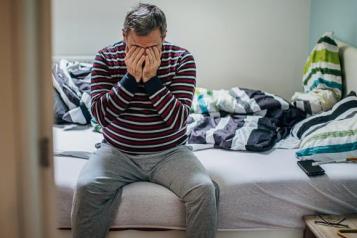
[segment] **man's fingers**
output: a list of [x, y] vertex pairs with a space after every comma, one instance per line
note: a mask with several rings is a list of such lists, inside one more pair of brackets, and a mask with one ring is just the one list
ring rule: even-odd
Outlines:
[[145, 60], [145, 56], [143, 55], [142, 54], [139, 60], [136, 65], [136, 69], [137, 68], [141, 69], [144, 61]]
[[136, 48], [133, 52], [130, 58], [132, 63], [133, 61], [134, 63], [134, 61], [139, 53], [141, 49], [136, 47]]
[[136, 48], [135, 46], [129, 47], [127, 45], [127, 51], [126, 55], [129, 57], [131, 57]]
[[158, 47], [154, 47], [153, 50], [155, 57], [156, 61], [159, 61], [161, 57], [160, 55], [160, 51], [159, 51]]
[[144, 52], [144, 49], [142, 48], [140, 48], [137, 53], [134, 59], [133, 58], [133, 63], [135, 66], [140, 59]]
[[153, 51], [153, 50], [151, 47], [148, 51], [149, 61], [150, 59], [150, 64], [154, 64], [155, 62], [155, 57]]

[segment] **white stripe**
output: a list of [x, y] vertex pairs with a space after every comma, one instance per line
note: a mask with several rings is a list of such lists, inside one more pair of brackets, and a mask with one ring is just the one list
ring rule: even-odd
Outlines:
[[224, 129], [223, 128], [227, 125], [230, 120], [230, 116], [226, 116], [226, 117], [221, 118], [218, 124], [213, 128], [209, 129], [206, 133], [206, 143], [209, 144], [215, 144], [214, 135], [214, 133], [218, 130]]
[[145, 118], [152, 117], [158, 117], [160, 116], [156, 113], [150, 114], [142, 113], [144, 114], [130, 113], [121, 113], [121, 116], [130, 116], [145, 117]]
[[100, 82], [96, 83], [91, 83], [90, 86], [97, 86], [108, 85], [112, 87], [114, 84], [109, 82]]
[[167, 97], [168, 93], [169, 95], [169, 92], [165, 92], [167, 93], [163, 96], [157, 101], [152, 105], [155, 107], [157, 107], [162, 101], [162, 100], [166, 99], [164, 98]]
[[164, 53], [172, 53], [170, 52], [179, 53], [183, 53], [187, 51], [185, 50], [175, 50], [171, 49], [169, 50], [165, 50], [161, 52]]
[[134, 107], [130, 107], [130, 109], [135, 110], [140, 110], [138, 111], [147, 110], [156, 112], [156, 110], [152, 108], [148, 108]]
[[164, 58], [161, 60], [162, 62], [172, 60], [176, 60], [180, 58], [182, 56], [178, 56], [176, 57], [172, 57]]
[[168, 77], [169, 76], [174, 75], [177, 73], [175, 72], [169, 72], [169, 73], [162, 75], [158, 75], [157, 77], [161, 79], [162, 78]]
[[187, 128], [182, 128], [177, 131], [175, 131], [175, 133], [163, 136], [158, 137], [146, 138], [137, 138], [125, 136], [121, 134], [119, 134], [115, 132], [108, 128], [105, 129], [107, 130], [113, 134], [119, 137], [130, 140], [137, 141], [148, 141], [161, 139], [174, 136], [185, 130]]
[[317, 62], [319, 63], [315, 63], [311, 64], [311, 65], [308, 71], [304, 74], [303, 79], [303, 81], [305, 81], [307, 77], [311, 72], [313, 69], [318, 68], [326, 68], [336, 70], [341, 70], [341, 66], [338, 64], [331, 63], [325, 62], [321, 66], [321, 62]]
[[[176, 113], [174, 120], [170, 126], [171, 129], [174, 128], [175, 124], [176, 125], [178, 118], [178, 117], [180, 113], [183, 114], [181, 111], [183, 110], [179, 109], [178, 113]], [[172, 110], [168, 116], [164, 119], [167, 123], [168, 119], [169, 118], [170, 118], [172, 114], [173, 110]]]
[[108, 92], [111, 90], [107, 89], [102, 88], [102, 89], [91, 90], [91, 94], [94, 94], [104, 92]]
[[123, 122], [124, 122], [131, 125], [156, 125], [163, 124], [163, 122], [162, 121], [148, 122], [137, 122], [126, 120], [120, 117], [118, 117], [117, 120]]
[[127, 69], [127, 67], [125, 66], [115, 65], [117, 66], [109, 66], [107, 67], [111, 70], [122, 69]]
[[159, 114], [162, 114], [165, 109], [170, 105], [173, 100], [175, 100], [174, 96], [173, 98], [172, 96], [171, 98], [159, 112]]
[[129, 102], [123, 98], [121, 96], [118, 92], [116, 88], [117, 87], [113, 87], [113, 90], [117, 97], [126, 104], [130, 103]]
[[173, 83], [169, 86], [173, 87], [176, 86], [185, 86], [193, 88], [195, 87], [191, 84], [189, 83]]
[[246, 150], [246, 147], [247, 143], [252, 131], [257, 128], [258, 128], [258, 121], [260, 117], [258, 116], [246, 116], [248, 117], [244, 119], [244, 123], [243, 127], [240, 128], [235, 131], [235, 135], [232, 141], [231, 148], [233, 150]]
[[[153, 99], [155, 97], [164, 90], [167, 88], [163, 87], [162, 88], [153, 94], [154, 95], [149, 96], [150, 99]], [[144, 95], [146, 95], [145, 93]]]
[[329, 51], [337, 53], [338, 51], [338, 47], [334, 45], [332, 45], [326, 42], [320, 42], [322, 43], [318, 43], [314, 48], [313, 51], [329, 50]]
[[197, 70], [194, 68], [185, 68], [187, 69], [179, 70], [179, 73], [184, 72], [191, 71], [195, 72]]
[[111, 79], [111, 76], [109, 75], [110, 76], [106, 75], [94, 75], [90, 77], [92, 78], [90, 79], [104, 78]]
[[[255, 100], [250, 98], [245, 92], [245, 91], [238, 88], [239, 87], [234, 87], [233, 89], [232, 87], [231, 93], [232, 91], [234, 95], [232, 96], [237, 96], [243, 101], [249, 104], [250, 105], [250, 109], [254, 112], [262, 111], [260, 107]], [[236, 106], [235, 107], [236, 109]]]
[[190, 91], [182, 90], [175, 90], [171, 92], [174, 94], [188, 94], [192, 96], [193, 96], [194, 93]]
[[109, 101], [113, 104], [114, 107], [121, 111], [124, 111], [125, 109], [118, 105], [117, 104], [112, 98], [110, 94], [107, 94], [108, 96]]
[[178, 70], [182, 67], [187, 64], [195, 63], [195, 61], [193, 60], [189, 60], [191, 61], [187, 61], [179, 65]]
[[[125, 53], [125, 50], [121, 50], [119, 51], [111, 52], [107, 52], [103, 51], [101, 52], [105, 55], [113, 55]], [[120, 46], [119, 44], [118, 46]]]
[[191, 79], [195, 80], [197, 78], [194, 76], [184, 76], [178, 75], [173, 77], [175, 78], [173, 79], [183, 79], [181, 78], [186, 79]]
[[93, 64], [94, 63], [100, 64], [106, 66], [108, 66], [103, 62], [98, 60], [94, 60]]
[[[122, 143], [118, 141], [106, 134], [104, 135], [108, 136], [113, 141], [117, 144], [120, 145], [133, 148], [133, 147], [136, 148], [152, 148], [159, 147], [174, 143], [175, 142], [183, 138], [181, 137], [179, 137], [174, 140], [172, 140], [168, 142], [163, 143], [154, 145], [134, 145]], [[102, 132], [105, 133], [105, 130]]]
[[[353, 96], [349, 97], [347, 97], [343, 99], [338, 102], [328, 111], [317, 114], [313, 116], [311, 116], [301, 121], [294, 126], [291, 132], [291, 133], [294, 137], [298, 138], [297, 134], [300, 128], [306, 123], [316, 118], [330, 115], [342, 104], [349, 102], [349, 101], [353, 101], [357, 100], [357, 97]], [[345, 115], [349, 115], [355, 111], [357, 110], [357, 108], [355, 109], [353, 108], [348, 110], [343, 114], [342, 114], [337, 117], [341, 119], [345, 117]], [[304, 135], [308, 134], [306, 131], [302, 136], [303, 139], [304, 137]], [[314, 128], [309, 128], [309, 130], [313, 129]]]
[[120, 86], [120, 90], [122, 90], [128, 95], [132, 97], [135, 95], [133, 94], [126, 89], [119, 81], [118, 83], [119, 88]]
[[129, 129], [125, 127], [121, 127], [117, 125], [114, 123], [110, 124], [114, 127], [118, 128], [118, 129], [139, 134], [143, 134], [156, 133], [164, 132], [172, 129], [169, 128], [167, 127], [162, 128], [164, 129], [150, 130], [137, 130]]
[[132, 104], [136, 103], [143, 104], [152, 104], [152, 102], [150, 101], [142, 101], [132, 100], [131, 102]]
[[105, 72], [109, 72], [105, 69], [95, 67], [94, 66], [92, 71], [96, 71]]

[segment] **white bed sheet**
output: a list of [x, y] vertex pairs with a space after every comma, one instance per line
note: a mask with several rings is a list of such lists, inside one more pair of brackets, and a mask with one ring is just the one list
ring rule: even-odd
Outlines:
[[[341, 214], [357, 212], [357, 164], [332, 164], [322, 165], [326, 172], [325, 176], [310, 178], [296, 165], [295, 150], [276, 149], [265, 153], [259, 153], [228, 151], [213, 149], [194, 152], [207, 169], [212, 178], [219, 184], [221, 193], [219, 208], [219, 230], [303, 228], [302, 216], [317, 213]], [[119, 211], [112, 227], [119, 228], [157, 228], [184, 229], [184, 207], [180, 199], [170, 191], [162, 186], [146, 182], [140, 182], [125, 186], [123, 192]], [[66, 157], [55, 157], [55, 179], [58, 190], [57, 197], [58, 227], [70, 227], [70, 212], [74, 187], [80, 170], [87, 161], [82, 159]], [[79, 150], [84, 151], [95, 151], [94, 144], [102, 140], [102, 135], [88, 129], [77, 131], [65, 131], [59, 128], [54, 128], [54, 147], [55, 151]]]

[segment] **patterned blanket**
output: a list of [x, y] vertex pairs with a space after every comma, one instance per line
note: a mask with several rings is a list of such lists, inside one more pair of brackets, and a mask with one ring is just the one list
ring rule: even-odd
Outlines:
[[90, 87], [90, 80], [91, 64], [72, 62], [65, 60], [61, 60], [53, 65], [52, 74], [54, 93], [54, 118], [56, 123], [73, 123], [85, 125], [89, 123], [91, 119], [90, 108], [90, 97], [89, 93]]
[[280, 140], [286, 137], [294, 124], [305, 118], [305, 113], [295, 107], [280, 97], [258, 90], [235, 87], [229, 90], [210, 90], [197, 88], [194, 97], [193, 104], [191, 110], [192, 114], [188, 117], [188, 128], [189, 144], [211, 144], [213, 147], [232, 150], [265, 151], [270, 149]]

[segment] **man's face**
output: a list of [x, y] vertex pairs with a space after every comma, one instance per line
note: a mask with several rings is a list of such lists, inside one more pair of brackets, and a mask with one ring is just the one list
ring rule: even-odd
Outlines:
[[134, 31], [130, 30], [128, 33], [124, 34], [123, 35], [127, 48], [126, 47], [126, 52], [133, 46], [145, 49], [150, 49], [148, 48], [157, 47], [161, 52], [162, 44], [164, 40], [164, 39], [161, 35], [160, 29], [158, 27], [157, 29], [151, 32], [147, 35], [145, 36], [141, 36], [137, 35]]

